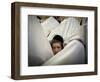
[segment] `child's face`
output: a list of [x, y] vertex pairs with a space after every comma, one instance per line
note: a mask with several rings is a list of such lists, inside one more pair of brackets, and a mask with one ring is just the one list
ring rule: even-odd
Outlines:
[[57, 42], [58, 43], [53, 43], [52, 46], [53, 53], [56, 54], [60, 51], [62, 50], [61, 43]]

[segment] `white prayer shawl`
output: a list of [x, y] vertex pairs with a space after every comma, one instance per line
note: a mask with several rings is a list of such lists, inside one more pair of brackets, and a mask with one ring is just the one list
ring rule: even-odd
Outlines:
[[[52, 31], [48, 38], [49, 41], [53, 39], [52, 38], [56, 35], [61, 35], [64, 39], [64, 43], [65, 43], [67, 44], [62, 51], [61, 51], [47, 61], [42, 65], [62, 65], [66, 64], [64, 65], [69, 64], [84, 64], [85, 62], [85, 50], [84, 45], [82, 45], [85, 43], [84, 32], [84, 27], [81, 27], [78, 21], [79, 20], [77, 20], [74, 18], [67, 18], [69, 19], [65, 19], [59, 26], [60, 27], [58, 27]], [[78, 40], [80, 40], [84, 43], [82, 44], [82, 43]]]
[[67, 46], [66, 45], [64, 49], [51, 58], [42, 65], [63, 65], [76, 64], [84, 64], [85, 62], [85, 55], [84, 46], [82, 44], [82, 42], [81, 44], [78, 40], [75, 40], [71, 41]]
[[64, 41], [64, 43], [68, 43], [72, 40], [74, 39], [78, 39], [84, 42], [85, 41], [84, 36], [84, 27], [80, 26], [80, 24], [78, 20], [74, 18], [69, 18], [65, 19], [64, 21], [62, 21], [60, 25], [53, 30], [52, 31], [48, 37], [48, 40], [51, 41], [55, 35], [61, 35], [63, 37]]
[[51, 32], [51, 31], [55, 29], [55, 26], [56, 28], [59, 24], [59, 23], [54, 17], [50, 17], [43, 22], [41, 24], [43, 28], [44, 34], [45, 32], [46, 38]]
[[30, 15], [29, 17], [28, 15], [28, 62], [29, 64], [27, 65], [33, 66], [37, 66], [42, 64], [53, 56], [53, 53], [49, 42], [44, 34], [41, 24], [40, 25], [38, 18], [37, 20], [36, 16], [34, 16]]
[[[70, 18], [66, 19], [60, 24], [58, 24], [56, 20], [53, 18], [51, 16], [49, 20], [46, 24], [45, 22], [44, 26], [48, 26], [46, 29], [50, 28], [49, 30], [51, 31], [47, 41], [47, 38], [44, 33], [42, 28], [44, 28], [46, 27], [43, 27], [43, 23], [42, 25], [40, 24], [38, 18], [37, 20], [36, 16], [29, 16], [28, 21], [29, 22], [28, 25], [28, 62], [30, 66], [41, 65], [41, 64], [46, 65], [56, 65], [73, 64], [84, 63], [85, 56], [84, 53], [84, 48], [83, 44], [79, 41], [76, 39], [82, 40], [84, 43], [84, 28], [82, 27], [80, 27], [79, 22], [74, 18]], [[62, 51], [61, 51], [55, 55], [53, 57], [53, 54], [50, 44], [48, 40], [52, 40], [53, 36], [58, 34], [62, 36], [64, 38], [64, 42], [67, 44]], [[53, 26], [51, 27], [53, 28], [52, 30], [49, 26]], [[53, 20], [55, 21], [51, 21], [51, 19]], [[47, 30], [45, 31], [49, 32]], [[56, 21], [55, 23], [53, 22]]]

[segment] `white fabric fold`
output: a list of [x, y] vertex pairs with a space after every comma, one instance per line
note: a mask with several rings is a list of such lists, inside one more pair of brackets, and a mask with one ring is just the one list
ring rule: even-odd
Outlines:
[[[41, 64], [46, 65], [59, 65], [76, 64], [84, 64], [85, 62], [85, 49], [83, 44], [87, 42], [84, 41], [86, 40], [85, 39], [85, 28], [82, 26], [80, 26], [79, 21], [77, 19], [73, 18], [69, 18], [65, 19], [59, 24], [55, 18], [51, 17], [50, 17], [45, 21], [43, 23], [39, 23], [39, 20], [35, 17], [37, 16], [29, 16], [28, 19], [28, 23], [29, 21], [28, 26], [28, 62], [30, 66], [34, 66], [43, 65]], [[64, 48], [64, 49], [60, 51], [60, 52], [55, 55], [54, 56], [49, 42], [49, 40], [50, 42], [55, 35], [61, 35], [64, 39], [64, 43], [67, 44]], [[81, 40], [83, 43], [82, 45]]]
[[43, 28], [45, 35], [48, 36], [51, 32], [53, 30], [59, 25], [59, 23], [54, 17], [50, 17], [43, 22], [41, 24]]
[[85, 55], [84, 46], [82, 45], [83, 44], [76, 40], [74, 40], [72, 41], [66, 46], [65, 47], [64, 49], [54, 56], [44, 63], [43, 65], [62, 65], [75, 64], [84, 64], [85, 62]]
[[40, 25], [39, 21], [36, 16], [29, 15], [28, 18], [28, 62], [29, 66], [37, 66], [42, 64], [53, 56], [53, 54], [50, 44], [47, 39], [43, 31], [41, 24]]
[[63, 50], [62, 50], [58, 53], [43, 64], [44, 65], [59, 65], [74, 64], [85, 64], [86, 60], [85, 62], [86, 59], [84, 58], [86, 58], [84, 45], [85, 43], [85, 29], [82, 25], [81, 27], [80, 24], [78, 20], [74, 18], [69, 18], [67, 19], [66, 19], [60, 23], [62, 24], [58, 25], [60, 26], [58, 27], [52, 31], [48, 37], [48, 40], [51, 41], [54, 36], [57, 35], [61, 35], [64, 39], [64, 43], [67, 44], [64, 48]]
[[64, 41], [64, 43], [69, 44], [67, 43], [74, 39], [78, 39], [84, 42], [85, 41], [84, 34], [84, 27], [80, 26], [80, 24], [78, 20], [74, 18], [66, 18], [68, 19], [64, 19], [58, 27], [53, 30], [52, 31], [48, 37], [48, 39], [50, 42], [55, 35], [59, 35], [63, 37]]

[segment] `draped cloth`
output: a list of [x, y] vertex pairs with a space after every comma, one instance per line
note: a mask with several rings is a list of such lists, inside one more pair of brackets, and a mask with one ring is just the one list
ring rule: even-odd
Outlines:
[[[85, 50], [84, 46], [86, 42], [85, 43], [84, 33], [84, 29], [81, 25], [80, 27], [79, 21], [74, 18], [69, 18], [65, 19], [60, 23], [58, 23], [56, 19], [52, 17], [49, 18], [42, 23], [40, 23], [36, 16], [29, 15], [28, 18], [28, 65], [31, 66], [48, 65], [59, 65], [76, 64], [83, 64], [85, 61]], [[50, 45], [49, 40], [50, 42], [55, 35], [61, 35], [64, 39], [64, 44], [66, 44], [66, 45], [63, 50], [62, 50], [58, 53], [55, 55], [53, 54], [52, 49]]]
[[48, 37], [48, 40], [51, 41], [54, 36], [57, 35], [61, 35], [63, 37], [64, 41], [64, 42], [66, 45], [63, 50], [62, 50], [59, 52], [54, 56], [44, 63], [43, 65], [59, 65], [74, 64], [84, 64], [85, 62], [85, 57], [86, 59], [85, 54], [85, 48], [84, 46], [86, 42], [85, 41], [85, 30], [83, 26], [80, 26], [80, 24], [78, 20], [74, 18], [68, 18], [61, 22], [61, 24], [53, 30], [52, 31]]
[[53, 17], [50, 17], [47, 19], [42, 23], [41, 24], [44, 32], [46, 36], [47, 38], [48, 36], [51, 32], [53, 30], [58, 26], [59, 26], [59, 22]]
[[39, 21], [36, 16], [29, 15], [28, 18], [28, 65], [31, 66], [38, 66], [42, 64], [53, 56], [53, 54], [50, 44], [47, 39], [45, 35], [44, 34], [42, 27]]
[[84, 27], [80, 26], [80, 23], [77, 19], [73, 18], [68, 18], [64, 20], [63, 20], [60, 25], [53, 30], [51, 32], [49, 36], [47, 37], [50, 42], [55, 35], [59, 35], [63, 37], [64, 41], [66, 44], [70, 42], [70, 41], [74, 39], [78, 39], [82, 41], [84, 44], [85, 42], [84, 29], [85, 31]]
[[82, 42], [81, 44], [78, 40], [75, 40], [71, 41], [67, 46], [66, 45], [64, 49], [51, 58], [42, 65], [64, 65], [77, 64], [85, 64], [85, 54], [84, 50], [85, 52], [84, 47], [82, 44]]

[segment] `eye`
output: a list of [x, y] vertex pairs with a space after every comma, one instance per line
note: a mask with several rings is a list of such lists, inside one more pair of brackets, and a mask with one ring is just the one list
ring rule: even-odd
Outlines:
[[57, 47], [52, 47], [52, 49], [55, 49]]
[[56, 48], [61, 48], [59, 46]]

